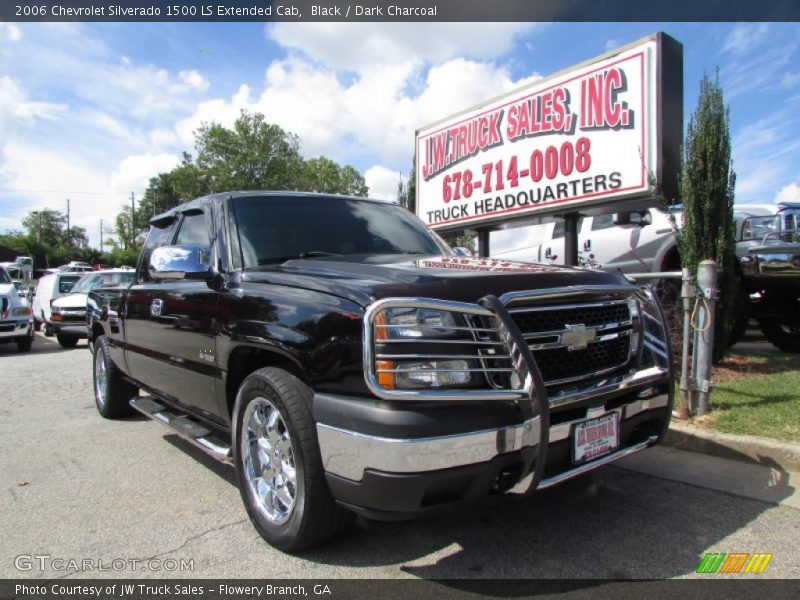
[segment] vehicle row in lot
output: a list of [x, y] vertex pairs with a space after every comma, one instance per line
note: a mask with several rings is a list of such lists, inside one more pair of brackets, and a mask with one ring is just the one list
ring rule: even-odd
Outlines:
[[90, 291], [94, 289], [113, 287], [133, 282], [134, 271], [122, 269], [110, 269], [86, 273], [76, 282], [68, 294], [62, 296], [52, 301], [50, 309], [50, 326], [53, 330], [60, 345], [64, 347], [74, 347], [79, 340], [87, 338], [86, 318], [87, 298]]
[[17, 287], [5, 269], [0, 266], [0, 344], [15, 342], [19, 351], [24, 352], [30, 350], [33, 337], [33, 325], [30, 305], [24, 293], [21, 294]]
[[[74, 347], [79, 340], [87, 337], [85, 320], [87, 295], [91, 289], [108, 287], [128, 283], [133, 279], [134, 270], [121, 268], [87, 272], [59, 271], [48, 273], [39, 279], [31, 299], [27, 294], [20, 293], [15, 288], [13, 293], [0, 293], [3, 297], [10, 296], [26, 296], [24, 303], [31, 326], [31, 336], [33, 330], [40, 331], [43, 327], [46, 337], [55, 336], [62, 347]], [[13, 284], [4, 269], [4, 277], [8, 279], [8, 284]], [[21, 299], [14, 302], [20, 303]]]

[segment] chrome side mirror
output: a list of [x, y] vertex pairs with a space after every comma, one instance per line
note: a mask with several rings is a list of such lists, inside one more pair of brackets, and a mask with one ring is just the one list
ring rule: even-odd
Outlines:
[[149, 266], [149, 275], [153, 280], [180, 279], [209, 280], [215, 276], [211, 263], [211, 248], [193, 245], [177, 245], [175, 246], [163, 246], [154, 249], [150, 257]]

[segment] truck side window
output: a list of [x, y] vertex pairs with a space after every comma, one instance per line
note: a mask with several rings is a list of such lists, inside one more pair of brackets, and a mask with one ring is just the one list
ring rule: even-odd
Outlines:
[[609, 228], [614, 227], [614, 214], [612, 213], [610, 214], [598, 215], [593, 218], [591, 230], [593, 231], [600, 230]]
[[138, 267], [137, 280], [140, 282], [147, 282], [151, 281], [148, 270], [150, 257], [154, 249], [171, 243], [174, 230], [175, 218], [152, 224], [141, 253], [141, 257]]
[[207, 221], [203, 213], [192, 213], [184, 216], [177, 236], [176, 245], [189, 244], [209, 248], [211, 244]]

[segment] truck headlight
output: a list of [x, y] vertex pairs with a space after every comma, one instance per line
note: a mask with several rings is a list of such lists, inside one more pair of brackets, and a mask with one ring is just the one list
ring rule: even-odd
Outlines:
[[454, 386], [463, 387], [469, 387], [472, 381], [468, 360], [432, 360], [428, 361], [407, 362], [379, 361], [377, 372], [380, 383], [388, 389], [406, 389], [445, 388]]
[[446, 311], [432, 309], [411, 307], [386, 308], [375, 320], [376, 334], [376, 339], [387, 339], [444, 338], [455, 337], [459, 332], [458, 325], [453, 314]]
[[28, 316], [32, 314], [30, 307], [26, 306], [16, 307], [12, 308], [11, 315], [14, 316]]

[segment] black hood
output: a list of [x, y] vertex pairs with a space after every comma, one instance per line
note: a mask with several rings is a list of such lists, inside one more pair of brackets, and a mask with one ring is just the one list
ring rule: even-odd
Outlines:
[[507, 292], [590, 285], [618, 285], [627, 283], [626, 279], [618, 274], [590, 270], [488, 258], [484, 259], [444, 256], [373, 255], [290, 260], [278, 266], [247, 271], [244, 277], [248, 281], [269, 283], [318, 291], [342, 297], [364, 306], [384, 297], [425, 297], [474, 303], [480, 298], [489, 294], [499, 296]]

